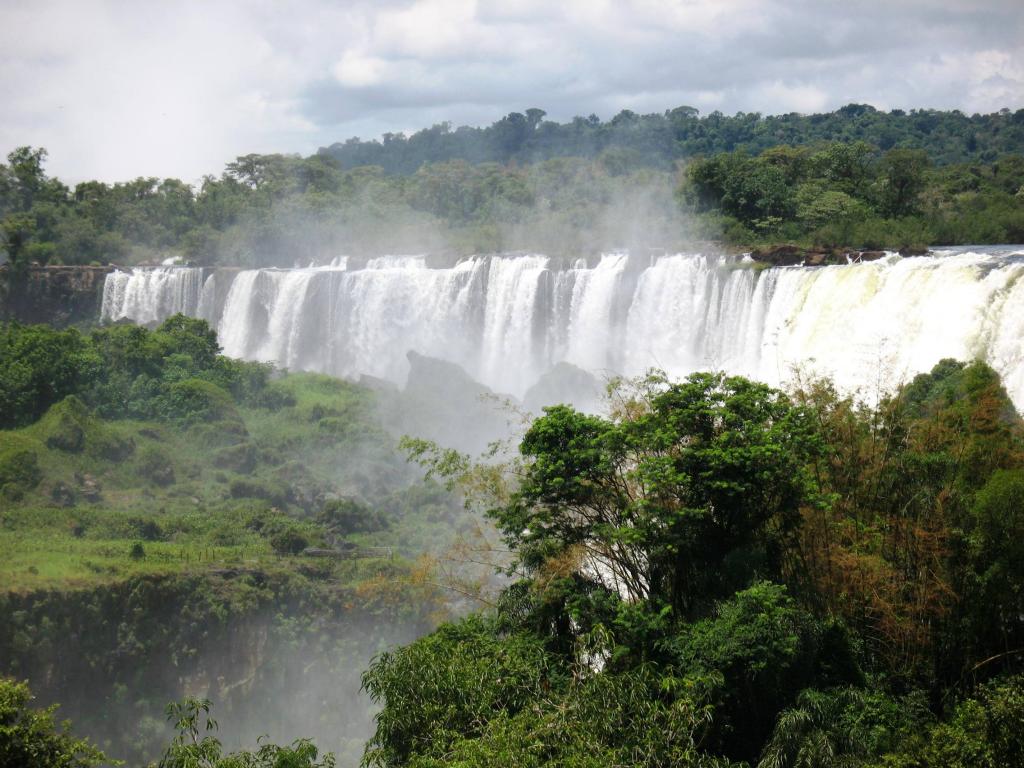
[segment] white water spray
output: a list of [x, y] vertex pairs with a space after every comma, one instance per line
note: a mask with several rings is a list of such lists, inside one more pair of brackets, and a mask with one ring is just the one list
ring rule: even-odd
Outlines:
[[670, 254], [654, 259], [608, 253], [592, 268], [580, 259], [570, 269], [559, 269], [545, 256], [473, 257], [448, 268], [430, 268], [423, 257], [381, 257], [353, 270], [342, 261], [329, 267], [232, 271], [167, 266], [110, 274], [104, 289], [103, 318], [155, 323], [178, 311], [208, 319], [216, 325], [226, 354], [300, 370], [315, 370], [348, 377], [367, 374], [403, 383], [408, 367], [405, 355], [409, 350], [455, 362], [493, 390], [520, 396], [556, 363], [564, 360], [599, 374], [613, 371], [633, 376], [655, 366], [678, 378], [699, 369], [722, 369], [779, 385], [798, 367], [831, 377], [843, 391], [889, 389], [947, 357], [986, 360], [998, 370], [1018, 407], [1024, 406], [1024, 250], [985, 248], [904, 259], [893, 254], [872, 263], [814, 268], [776, 268], [759, 272], [729, 256]]

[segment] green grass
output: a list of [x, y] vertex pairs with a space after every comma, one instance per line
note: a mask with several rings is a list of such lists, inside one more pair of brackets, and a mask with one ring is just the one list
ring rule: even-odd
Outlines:
[[[0, 492], [0, 591], [87, 588], [147, 574], [166, 574], [228, 568], [278, 568], [329, 571], [330, 578], [356, 578], [360, 569], [373, 573], [371, 565], [278, 556], [271, 544], [275, 531], [296, 530], [313, 546], [323, 545], [327, 531], [316, 519], [323, 497], [351, 497], [390, 523], [381, 530], [346, 534], [345, 538], [360, 546], [393, 547], [399, 558], [414, 559], [423, 553], [444, 551], [456, 534], [473, 530], [467, 512], [440, 486], [417, 479], [419, 470], [407, 464], [376, 420], [373, 392], [346, 382], [315, 374], [290, 374], [273, 384], [293, 397], [295, 404], [277, 409], [239, 408], [242, 424], [211, 423], [184, 427], [171, 422], [101, 419], [71, 400], [59, 403], [30, 427], [0, 432], [0, 458], [28, 451], [35, 457], [40, 482]], [[141, 544], [144, 556], [131, 557], [134, 545]]]
[[[235, 511], [216, 515], [192, 514], [135, 515], [107, 508], [66, 509], [21, 507], [0, 514], [0, 586], [9, 591], [24, 591], [41, 588], [82, 588], [109, 583], [145, 574], [164, 574], [238, 566], [259, 567], [280, 566], [283, 559], [275, 554], [266, 539], [245, 526], [246, 514]], [[147, 534], [160, 536], [159, 540], [143, 539], [145, 522], [157, 523], [158, 531], [150, 530]], [[132, 557], [132, 547], [141, 544], [144, 556]], [[224, 532], [229, 531], [234, 541], [224, 544]]]

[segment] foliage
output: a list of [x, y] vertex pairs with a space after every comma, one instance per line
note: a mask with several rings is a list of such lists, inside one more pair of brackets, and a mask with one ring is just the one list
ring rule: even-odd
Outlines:
[[27, 683], [0, 677], [0, 765], [4, 768], [88, 768], [106, 762], [104, 754], [88, 741], [74, 738], [70, 733], [69, 724], [65, 722], [59, 727], [54, 721], [55, 706], [40, 710], [30, 708], [31, 695]]
[[16, 448], [0, 453], [0, 492], [7, 498], [19, 496], [25, 492], [34, 488], [41, 481], [42, 474], [39, 468], [36, 454], [30, 450], [20, 450]]
[[[1021, 204], [1024, 110], [983, 115], [923, 110], [882, 112], [868, 105], [852, 104], [828, 114], [764, 116], [754, 113], [700, 115], [690, 106], [642, 116], [627, 109], [605, 122], [593, 115], [561, 123], [545, 120], [541, 109], [510, 113], [490, 126], [477, 128], [442, 123], [409, 135], [387, 134], [379, 141], [347, 140], [307, 158], [277, 154], [241, 156], [194, 187], [176, 179], [140, 178], [119, 183], [81, 182], [72, 189], [45, 173], [45, 149], [17, 147], [0, 166], [0, 247], [12, 263], [15, 279], [30, 264], [136, 263], [173, 257], [203, 264], [291, 265], [295, 259], [329, 261], [339, 253], [368, 254], [454, 250], [463, 253], [524, 249], [571, 256], [614, 248], [676, 247], [694, 239], [717, 237], [742, 243], [782, 237], [827, 245], [870, 247], [1024, 240]], [[672, 203], [679, 167], [688, 164], [687, 176], [703, 206], [717, 213], [689, 221]]]
[[[1019, 678], [1000, 676], [1019, 667], [1024, 614], [1019, 603], [1019, 510], [1024, 493], [1021, 422], [994, 372], [982, 363], [943, 362], [873, 406], [838, 396], [827, 382], [805, 382], [792, 396], [721, 374], [697, 374], [675, 385], [656, 375], [614, 391], [612, 418], [587, 415], [559, 405], [533, 423], [521, 443], [522, 460], [511, 463], [515, 491], [490, 511], [517, 558], [495, 613], [451, 626], [374, 661], [363, 682], [382, 706], [367, 765], [709, 765], [740, 761], [769, 766], [847, 766], [1018, 765], [1024, 755], [1018, 732]], [[464, 489], [494, 484], [494, 468], [476, 467], [458, 454], [435, 450], [429, 465]], [[480, 667], [480, 649], [496, 660], [531, 648], [533, 677]], [[863, 166], [853, 161], [835, 173], [856, 188]], [[430, 446], [410, 440], [408, 446], [418, 457], [431, 456]], [[650, 738], [671, 733], [676, 753]], [[651, 725], [641, 736], [628, 723], [642, 721]]]
[[925, 150], [943, 164], [973, 160], [991, 160], [1000, 154], [1018, 150], [1024, 140], [1024, 112], [1004, 110], [996, 114], [968, 116], [958, 111], [919, 110], [882, 112], [867, 104], [850, 104], [830, 113], [803, 115], [795, 113], [773, 116], [742, 112], [730, 117], [716, 111], [700, 117], [698, 109], [686, 106], [641, 116], [626, 109], [605, 122], [593, 115], [561, 123], [544, 120], [543, 109], [510, 114], [488, 127], [455, 129], [447, 122], [410, 134], [386, 134], [381, 141], [350, 139], [320, 151], [345, 166], [379, 165], [390, 173], [415, 173], [423, 164], [459, 159], [472, 163], [516, 161], [523, 164], [559, 157], [609, 157], [610, 151], [647, 165], [667, 165], [676, 159], [700, 154], [709, 155], [745, 148], [756, 153], [778, 145], [868, 141], [886, 150], [897, 147]]
[[513, 715], [528, 704], [549, 682], [550, 673], [543, 649], [536, 639], [523, 635], [504, 638], [497, 633], [493, 621], [474, 616], [455, 624], [446, 625], [436, 633], [398, 650], [381, 654], [363, 677], [363, 685], [374, 701], [388, 704], [377, 717], [377, 730], [367, 749], [366, 763], [370, 765], [389, 766], [402, 765], [414, 755], [440, 757], [448, 752], [455, 741], [478, 735], [491, 714], [503, 711]]
[[765, 577], [779, 573], [780, 546], [794, 531], [800, 504], [811, 499], [803, 467], [818, 446], [807, 414], [770, 387], [722, 374], [697, 374], [674, 386], [655, 378], [646, 383], [647, 391], [613, 421], [580, 414], [565, 406], [550, 408], [528, 429], [520, 449], [528, 461], [520, 489], [507, 507], [494, 512], [495, 519], [526, 568], [538, 569], [548, 560], [577, 552], [591, 577], [607, 589], [632, 599], [667, 606], [682, 616], [697, 614], [716, 598], [729, 594], [758, 571]]
[[[187, 424], [203, 421], [239, 420], [233, 401], [265, 405], [270, 374], [266, 365], [236, 361], [220, 356], [216, 335], [204, 321], [174, 315], [154, 331], [125, 325], [94, 330], [87, 336], [74, 329], [59, 331], [43, 325], [25, 326], [13, 323], [0, 326], [0, 427], [22, 426], [36, 421], [48, 408], [71, 394], [80, 399], [67, 401], [54, 429], [54, 440], [70, 450], [81, 450], [83, 418], [80, 400], [107, 416], [159, 417]], [[271, 396], [274, 406], [289, 404], [281, 392]]]
[[211, 701], [188, 698], [171, 704], [167, 706], [167, 716], [174, 724], [177, 734], [160, 761], [159, 768], [335, 768], [334, 754], [328, 753], [321, 756], [316, 746], [308, 739], [300, 739], [287, 746], [282, 747], [271, 743], [262, 743], [255, 752], [245, 751], [224, 754], [221, 742], [211, 733], [217, 730], [217, 722], [209, 716]]
[[1024, 232], [1024, 217], [1019, 190], [1024, 189], [1021, 156], [1009, 154], [991, 165], [965, 164], [933, 168], [931, 158], [924, 149], [895, 148], [882, 152], [876, 145], [862, 142], [773, 147], [755, 157], [742, 150], [693, 159], [678, 192], [682, 203], [708, 218], [723, 215], [736, 226], [723, 232], [725, 238], [739, 243], [785, 238], [820, 247], [898, 248], [969, 242], [1017, 242]]
[[905, 768], [992, 768], [1020, 765], [1024, 757], [1024, 737], [1019, 726], [1024, 716], [1024, 681], [1018, 676], [994, 680], [981, 687], [976, 694], [958, 703], [948, 719], [934, 724], [925, 731], [909, 735], [883, 764]]
[[819, 768], [863, 764], [867, 761], [875, 761], [898, 749], [930, 723], [932, 717], [923, 698], [915, 694], [903, 697], [894, 697], [880, 691], [871, 691], [855, 688], [837, 688], [829, 690], [808, 689], [801, 692], [794, 707], [782, 713], [775, 724], [773, 734], [763, 753], [757, 768], [796, 768], [800, 766]]
[[[658, 374], [612, 386], [612, 413], [599, 417], [556, 405], [529, 426], [513, 462], [480, 467], [455, 452], [436, 451], [433, 469], [458, 481], [470, 501], [482, 494], [507, 546], [500, 596], [490, 610], [443, 626], [405, 647], [390, 648], [361, 617], [398, 616], [409, 620], [411, 637], [431, 627], [439, 606], [436, 579], [422, 563], [301, 558], [307, 546], [404, 545], [428, 541], [431, 528], [466, 524], [437, 483], [410, 487], [364, 389], [323, 376], [287, 375], [223, 358], [208, 325], [178, 317], [153, 331], [117, 325], [85, 335], [10, 325], [3, 342], [26, 357], [0, 358], [5, 402], [26, 402], [29, 414], [3, 414], [20, 428], [1, 432], [0, 572], [7, 587], [0, 597], [0, 669], [75, 695], [67, 703], [89, 731], [123, 747], [122, 706], [148, 717], [188, 679], [210, 679], [223, 699], [253, 672], [220, 654], [221, 677], [200, 661], [255, 636], [283, 649], [261, 674], [304, 681], [306, 708], [320, 724], [346, 715], [318, 703], [336, 675], [352, 674], [348, 643], [357, 635], [378, 653], [361, 682], [381, 710], [363, 761], [372, 766], [515, 765], [854, 766], [1018, 765], [1023, 653], [1024, 426], [994, 371], [983, 363], [946, 360], [875, 403], [839, 395], [827, 382], [803, 381], [789, 394], [737, 377], [702, 372], [675, 383]], [[205, 727], [206, 704], [192, 699], [172, 711], [180, 730], [164, 765], [326, 765], [309, 742], [229, 754]], [[751, 179], [798, 180], [808, 164], [837, 191], [828, 204], [855, 211], [881, 189], [871, 149], [832, 146], [818, 159], [783, 148], [767, 154], [773, 171]], [[256, 190], [272, 183], [273, 169], [253, 161], [238, 170]], [[150, 755], [161, 734], [148, 730], [131, 737], [130, 756]], [[787, 204], [795, 216], [826, 216], [797, 191]], [[430, 454], [430, 445], [412, 439], [405, 444], [417, 456]], [[173, 673], [154, 668], [151, 658], [173, 658]]]

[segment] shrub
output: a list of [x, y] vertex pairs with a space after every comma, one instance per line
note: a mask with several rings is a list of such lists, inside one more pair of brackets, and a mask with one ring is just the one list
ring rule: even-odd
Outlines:
[[95, 450], [101, 456], [112, 461], [121, 461], [129, 457], [135, 451], [135, 441], [130, 437], [123, 437], [108, 429], [96, 430], [95, 437]]
[[295, 555], [300, 553], [309, 546], [309, 541], [304, 535], [294, 528], [286, 528], [273, 534], [270, 538], [270, 544], [276, 553], [281, 554]]
[[105, 762], [107, 758], [99, 750], [87, 741], [74, 739], [70, 733], [70, 725], [65, 722], [59, 728], [52, 717], [57, 705], [40, 710], [29, 708], [32, 697], [27, 684], [0, 678], [0, 766], [31, 766], [35, 768], [89, 768]]
[[164, 538], [164, 532], [160, 525], [154, 520], [138, 517], [128, 518], [127, 523], [131, 530], [133, 535], [145, 541], [158, 541]]
[[250, 474], [255, 468], [257, 461], [256, 449], [252, 443], [247, 442], [236, 445], [224, 447], [216, 451], [213, 456], [213, 463], [215, 467], [232, 471], [242, 474]]
[[137, 462], [137, 468], [138, 474], [156, 485], [163, 487], [173, 484], [176, 479], [173, 465], [169, 456], [162, 450], [154, 446], [148, 446], [140, 452]]
[[252, 498], [264, 500], [275, 506], [284, 508], [288, 504], [289, 496], [287, 488], [283, 485], [252, 479], [237, 479], [230, 484], [229, 491], [232, 498]]
[[46, 444], [48, 448], [73, 453], [79, 453], [85, 448], [85, 430], [80, 420], [76, 418], [75, 414], [67, 410], [56, 411], [60, 406], [70, 401], [81, 404], [76, 398], [71, 397], [52, 409], [53, 417], [47, 429]]
[[171, 384], [160, 397], [159, 410], [164, 418], [180, 421], [189, 424], [198, 422], [227, 420], [238, 422], [240, 418], [229, 394], [222, 388], [207, 381], [193, 378]]
[[318, 517], [319, 521], [343, 536], [353, 533], [373, 532], [386, 529], [389, 525], [388, 519], [381, 513], [367, 507], [352, 499], [335, 499], [326, 502], [320, 512]]
[[6, 493], [11, 493], [19, 495], [23, 492], [35, 488], [43, 477], [38, 465], [38, 459], [34, 451], [24, 449], [22, 450], [13, 450], [0, 455], [0, 489], [4, 489]]

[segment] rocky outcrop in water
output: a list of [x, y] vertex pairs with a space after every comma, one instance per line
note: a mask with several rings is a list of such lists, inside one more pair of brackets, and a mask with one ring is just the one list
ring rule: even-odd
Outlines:
[[[810, 249], [792, 245], [780, 245], [762, 249], [756, 249], [749, 254], [754, 261], [772, 266], [797, 266], [814, 267], [830, 265], [843, 265], [877, 260], [885, 256], [887, 252], [879, 250], [819, 249]], [[900, 251], [900, 255], [925, 255], [927, 250], [905, 249]]]

